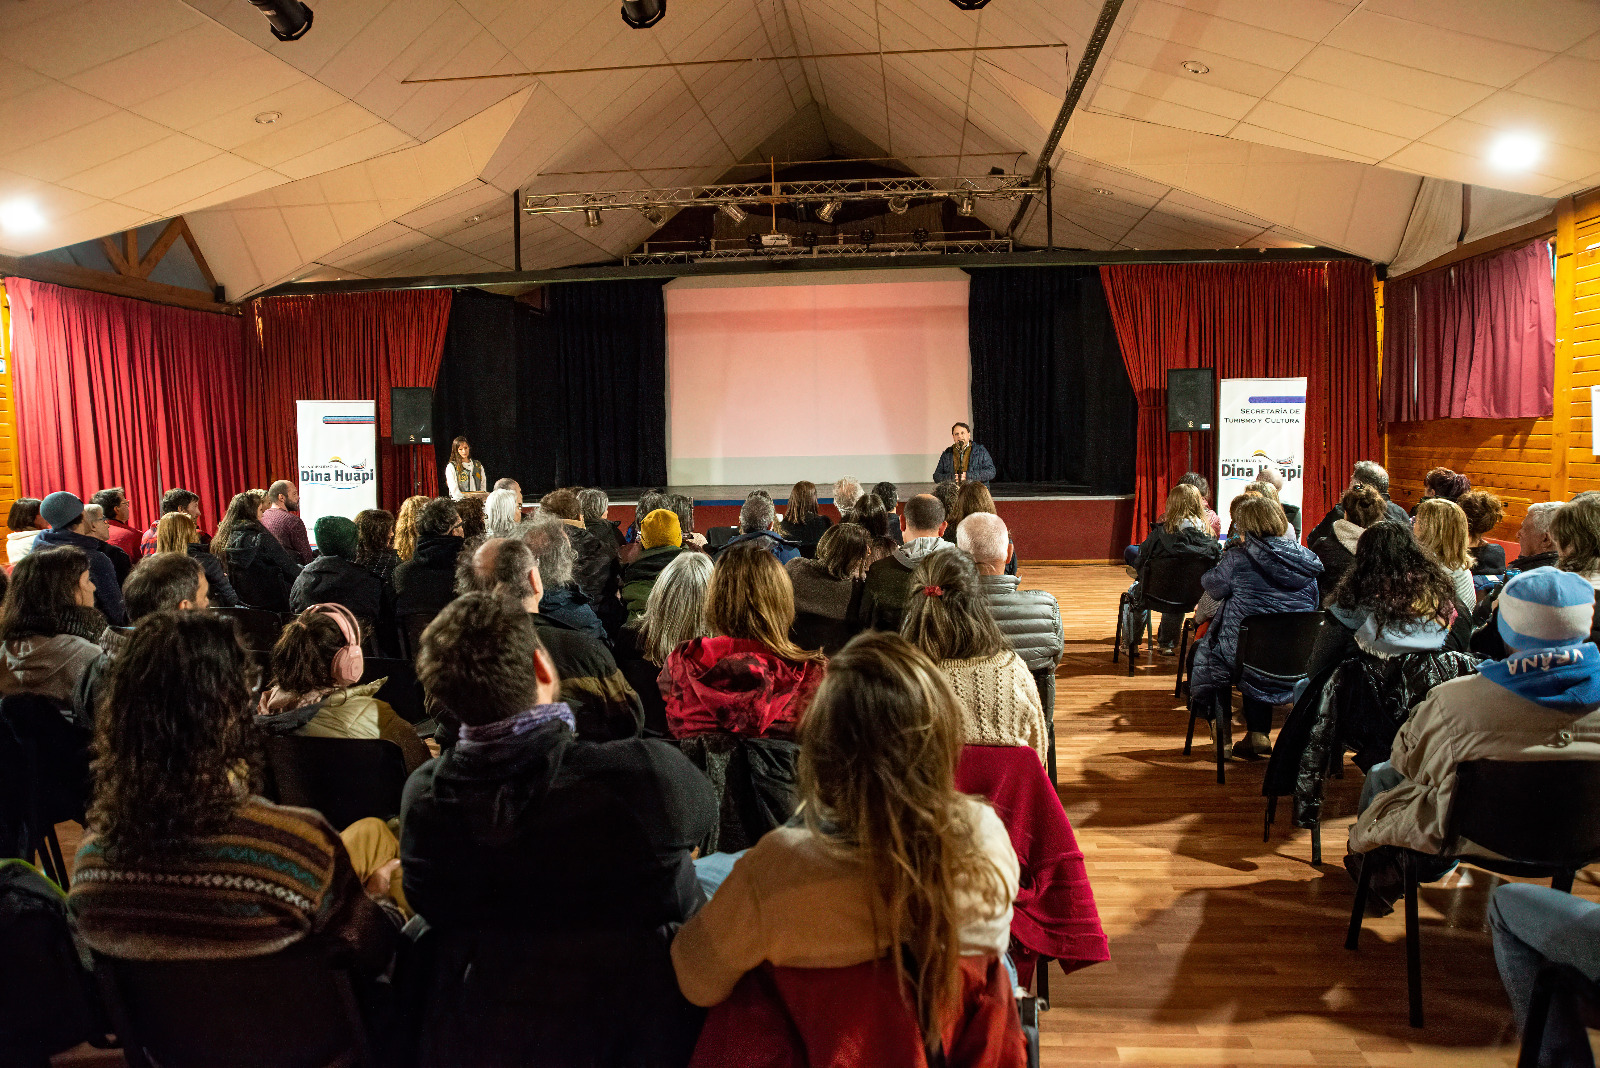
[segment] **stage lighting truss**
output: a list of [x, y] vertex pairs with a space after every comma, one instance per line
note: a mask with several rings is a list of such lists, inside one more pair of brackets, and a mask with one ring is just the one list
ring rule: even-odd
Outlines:
[[693, 241], [647, 242], [639, 252], [627, 254], [624, 258], [625, 265], [656, 265], [770, 258], [792, 259], [800, 257], [823, 258], [874, 256], [980, 255], [1010, 253], [1015, 249], [1010, 238], [980, 237], [971, 233], [949, 233], [932, 235], [919, 227], [913, 234], [875, 234], [869, 243], [862, 240], [862, 232], [833, 235], [821, 242], [812, 230], [800, 235], [778, 234], [751, 234], [742, 239], [709, 239], [701, 236]]
[[1029, 185], [1028, 176], [1015, 174], [988, 174], [977, 176], [926, 177], [908, 176], [838, 180], [767, 181], [733, 184], [604, 191], [576, 191], [525, 195], [522, 210], [529, 215], [588, 213], [618, 209], [630, 209], [646, 213], [647, 217], [688, 207], [714, 207], [730, 216], [775, 205], [811, 205], [817, 217], [827, 223], [845, 202], [887, 201], [889, 210], [899, 214], [911, 200], [948, 199], [955, 201], [961, 214], [972, 214], [978, 201], [1013, 201], [1025, 195], [1044, 195], [1042, 186]]

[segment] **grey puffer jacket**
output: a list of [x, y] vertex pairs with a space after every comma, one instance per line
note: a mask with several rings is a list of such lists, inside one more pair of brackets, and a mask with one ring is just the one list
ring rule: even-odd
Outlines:
[[1058, 602], [1052, 594], [1042, 590], [1020, 590], [1018, 577], [1005, 575], [986, 575], [981, 577], [987, 603], [1001, 631], [1031, 672], [1055, 668], [1062, 656], [1064, 645], [1063, 626]]
[[[1314, 553], [1288, 537], [1250, 537], [1225, 551], [1219, 564], [1202, 577], [1203, 588], [1222, 605], [1197, 650], [1191, 681], [1193, 700], [1207, 699], [1228, 688], [1237, 652], [1240, 623], [1251, 615], [1318, 610], [1319, 598], [1316, 580], [1323, 566]], [[1271, 704], [1281, 704], [1292, 698], [1292, 690], [1246, 675], [1239, 684], [1244, 695]]]

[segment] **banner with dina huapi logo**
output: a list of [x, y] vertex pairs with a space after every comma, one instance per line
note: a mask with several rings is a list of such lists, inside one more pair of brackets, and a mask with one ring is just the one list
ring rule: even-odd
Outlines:
[[346, 401], [300, 400], [297, 404], [300, 515], [314, 544], [316, 519], [332, 514], [353, 519], [358, 512], [377, 507], [376, 455], [376, 409], [374, 400]]
[[1274, 468], [1285, 481], [1279, 497], [1284, 504], [1299, 506], [1303, 505], [1306, 378], [1277, 378], [1223, 379], [1219, 382], [1217, 509], [1225, 515], [1228, 504], [1252, 481], [1263, 466]]

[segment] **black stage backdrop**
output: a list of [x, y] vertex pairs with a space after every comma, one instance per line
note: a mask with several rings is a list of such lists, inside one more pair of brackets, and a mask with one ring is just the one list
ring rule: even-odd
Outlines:
[[526, 494], [539, 495], [561, 485], [590, 485], [614, 488], [658, 485], [665, 482], [665, 319], [660, 280], [555, 284], [547, 292], [546, 312], [542, 315], [508, 297], [458, 289], [451, 311], [434, 399], [435, 439], [443, 456], [452, 437], [465, 433], [490, 478], [516, 477]]
[[998, 267], [970, 269], [969, 325], [972, 406], [976, 440], [986, 444], [996, 463], [998, 482], [1027, 483], [1054, 482], [1086, 487], [1096, 493], [1131, 493], [1134, 488], [1137, 422], [1136, 401], [1121, 355], [1097, 267]]

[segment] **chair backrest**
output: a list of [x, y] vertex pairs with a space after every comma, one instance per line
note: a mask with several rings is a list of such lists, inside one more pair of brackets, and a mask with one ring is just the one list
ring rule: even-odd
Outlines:
[[1214, 566], [1216, 562], [1201, 556], [1189, 555], [1162, 556], [1151, 561], [1146, 582], [1141, 592], [1142, 599], [1154, 607], [1186, 612], [1196, 607], [1204, 592], [1200, 578]]
[[319, 1068], [336, 1063], [365, 1064], [370, 1062], [360, 1015], [347, 973], [332, 967], [320, 945], [305, 941], [274, 954], [231, 960], [181, 961], [131, 961], [96, 955], [96, 972], [110, 1009], [114, 1027], [133, 1068], [213, 1068], [218, 1065], [282, 1068]]
[[405, 613], [399, 617], [399, 631], [402, 644], [402, 653], [408, 659], [414, 661], [418, 654], [422, 635], [435, 616], [432, 612]]
[[1325, 612], [1312, 611], [1258, 614], [1247, 617], [1240, 622], [1236, 660], [1233, 670], [1233, 679], [1236, 683], [1247, 669], [1258, 675], [1284, 680], [1296, 680], [1303, 678], [1318, 636], [1325, 619]]
[[409, 722], [415, 724], [428, 718], [425, 708], [425, 697], [411, 660], [365, 657], [361, 683], [368, 683], [383, 677], [387, 680], [374, 696], [390, 705], [396, 713]]
[[739, 534], [739, 526], [718, 526], [708, 528], [706, 535], [708, 548], [714, 551], [720, 549]]
[[743, 737], [727, 734], [689, 736], [678, 741], [679, 748], [710, 780], [719, 800], [719, 823], [701, 844], [701, 855], [717, 852], [736, 852], [751, 847], [768, 831], [787, 822], [797, 807], [796, 785], [799, 744], [785, 739]]
[[264, 739], [267, 796], [283, 804], [311, 808], [321, 812], [337, 830], [366, 817], [390, 818], [398, 814], [407, 775], [400, 747], [388, 741], [287, 736]]
[[66, 721], [53, 698], [36, 693], [16, 693], [0, 698], [0, 847], [2, 855], [28, 858], [37, 839], [58, 822], [82, 819], [90, 796], [92, 782], [89, 766], [89, 732]]
[[1450, 840], [1465, 839], [1515, 861], [1575, 869], [1600, 860], [1600, 760], [1539, 760], [1519, 761], [1471, 760], [1458, 765], [1449, 818]]
[[219, 617], [233, 620], [237, 625], [246, 648], [253, 651], [271, 651], [281, 634], [287, 621], [278, 613], [255, 608], [235, 607], [214, 607], [209, 610]]

